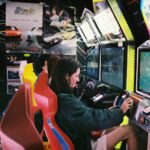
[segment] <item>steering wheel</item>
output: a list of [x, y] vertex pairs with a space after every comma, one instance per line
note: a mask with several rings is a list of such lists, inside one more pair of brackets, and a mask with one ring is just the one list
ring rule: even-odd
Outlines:
[[114, 102], [114, 106], [119, 107], [120, 108], [125, 99], [129, 97], [130, 95], [128, 91], [123, 90], [118, 96], [117, 95]]

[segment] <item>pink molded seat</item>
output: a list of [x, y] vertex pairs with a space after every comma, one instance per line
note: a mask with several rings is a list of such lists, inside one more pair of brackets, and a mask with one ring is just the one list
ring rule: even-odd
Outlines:
[[57, 97], [55, 93], [49, 88], [48, 83], [48, 74], [43, 71], [44, 72], [41, 72], [35, 84], [35, 91], [34, 89], [35, 99], [36, 101], [38, 106], [41, 110], [43, 115], [44, 127], [45, 132], [48, 139], [50, 143], [52, 150], [74, 150], [74, 147], [71, 141], [67, 135], [60, 129], [55, 120], [55, 116], [57, 111]]
[[0, 136], [2, 144], [3, 150], [44, 150], [44, 148], [42, 140], [33, 124], [31, 117], [32, 113], [31, 106], [32, 99], [31, 90], [29, 83], [24, 83], [26, 84], [21, 85], [19, 89], [13, 97], [3, 118], [1, 124]]

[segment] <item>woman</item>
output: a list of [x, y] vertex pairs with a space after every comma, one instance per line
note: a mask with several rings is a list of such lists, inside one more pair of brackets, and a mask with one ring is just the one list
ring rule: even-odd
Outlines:
[[59, 20], [59, 15], [57, 15], [57, 7], [53, 7], [52, 10], [50, 18], [50, 20], [54, 22], [58, 22]]
[[84, 105], [73, 93], [73, 89], [78, 86], [80, 71], [79, 65], [74, 61], [67, 59], [61, 59], [58, 63], [55, 69], [54, 73], [52, 77], [50, 86], [53, 91], [57, 94], [58, 98], [58, 111], [56, 116], [56, 120], [59, 125], [66, 133], [70, 138], [74, 144], [76, 150], [89, 150], [93, 149], [102, 150], [110, 150], [120, 141], [127, 139], [128, 147], [129, 150], [137, 150], [137, 144], [136, 137], [131, 126], [128, 125], [120, 127], [117, 127], [112, 131], [104, 135], [91, 145], [91, 141], [90, 132], [96, 130], [101, 130], [111, 128], [120, 124], [122, 121], [124, 114], [127, 112], [131, 105], [131, 100], [129, 99], [123, 102], [121, 108], [103, 109], [96, 109], [90, 108]]
[[62, 21], [67, 21], [69, 24], [71, 22], [70, 18], [68, 14], [65, 9], [60, 9], [59, 12], [59, 19], [60, 23]]

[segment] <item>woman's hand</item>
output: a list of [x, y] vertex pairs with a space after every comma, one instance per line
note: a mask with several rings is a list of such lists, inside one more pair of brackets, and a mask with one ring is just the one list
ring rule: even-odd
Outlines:
[[126, 98], [128, 99], [125, 99], [121, 106], [121, 109], [124, 114], [131, 108], [133, 104], [133, 100], [130, 98]]
[[100, 131], [93, 131], [89, 132], [91, 133], [91, 138], [95, 140], [101, 137], [101, 136], [103, 132], [103, 130], [98, 130]]

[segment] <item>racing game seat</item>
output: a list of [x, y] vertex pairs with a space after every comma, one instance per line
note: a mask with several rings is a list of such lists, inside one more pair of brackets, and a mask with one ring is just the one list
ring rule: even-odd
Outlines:
[[29, 83], [25, 83], [19, 87], [19, 89], [13, 97], [2, 120], [1, 122], [0, 129], [0, 136], [3, 149], [4, 150], [13, 150], [11, 149], [18, 150], [38, 150], [36, 149], [44, 150], [43, 142], [34, 125], [32, 119], [32, 106], [31, 102], [32, 102], [31, 88]]
[[43, 117], [44, 130], [48, 139], [49, 142], [52, 149], [53, 150], [73, 150], [75, 149], [74, 146], [68, 136], [60, 129], [55, 120], [55, 116], [57, 111], [57, 98], [56, 94], [52, 91], [48, 85], [48, 74], [44, 71], [42, 72], [41, 72], [35, 84], [34, 94], [38, 106], [41, 110]]

